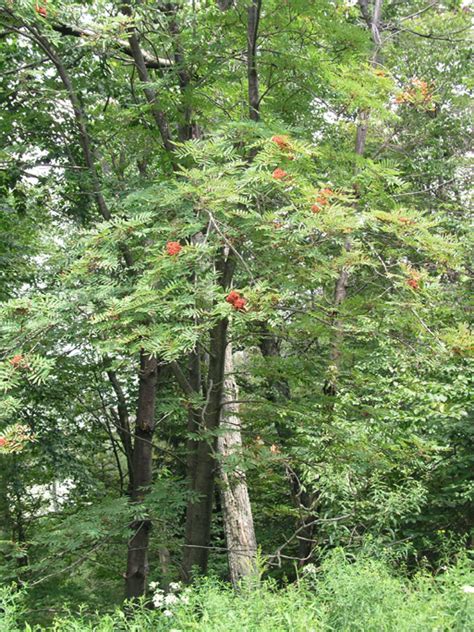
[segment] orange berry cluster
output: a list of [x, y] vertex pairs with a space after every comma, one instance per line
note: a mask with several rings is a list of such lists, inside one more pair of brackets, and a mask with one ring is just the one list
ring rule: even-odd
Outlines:
[[420, 273], [415, 270], [411, 270], [410, 275], [406, 282], [408, 286], [415, 290], [419, 290]]
[[272, 142], [273, 142], [278, 145], [279, 149], [286, 150], [290, 148], [290, 146], [289, 142], [287, 138], [283, 136], [276, 135], [271, 138]]
[[395, 101], [398, 104], [402, 104], [421, 105], [433, 109], [432, 101], [433, 97], [432, 90], [427, 82], [417, 79], [413, 79], [411, 82], [411, 87], [396, 96]]
[[182, 247], [180, 243], [175, 241], [171, 241], [167, 242], [166, 247], [167, 254], [171, 256], [175, 256], [179, 254], [179, 253], [182, 249]]
[[10, 360], [10, 365], [14, 367], [15, 369], [22, 368], [27, 368], [28, 365], [25, 361], [24, 356], [20, 354], [15, 354]]
[[226, 301], [231, 304], [236, 311], [245, 311], [245, 307], [247, 303], [247, 300], [241, 296], [239, 292], [232, 290], [226, 298]]
[[316, 201], [311, 207], [312, 213], [318, 213], [322, 210], [323, 206], [329, 205], [329, 199], [334, 195], [334, 191], [329, 188], [325, 188], [317, 192]]
[[273, 178], [277, 180], [281, 180], [285, 179], [288, 175], [287, 172], [280, 168], [277, 168], [273, 171], [272, 176]]
[[293, 153], [289, 139], [285, 136], [277, 135], [271, 138], [272, 142], [276, 144], [280, 150], [284, 153], [284, 157], [289, 160], [293, 161], [295, 157]]
[[[42, 5], [41, 5], [37, 2], [36, 3], [35, 9], [37, 13], [43, 17], [47, 17], [47, 11], [46, 6]], [[44, 0], [46, 5], [46, 1], [48, 0]]]

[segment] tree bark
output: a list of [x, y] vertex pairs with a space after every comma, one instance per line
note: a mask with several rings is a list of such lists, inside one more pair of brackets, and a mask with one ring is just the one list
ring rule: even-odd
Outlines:
[[249, 116], [251, 120], [258, 121], [260, 117], [259, 110], [260, 104], [259, 85], [256, 58], [258, 31], [261, 9], [261, 0], [252, 0], [248, 8], [247, 37], [247, 64], [248, 86], [248, 94]]
[[233, 0], [217, 0], [217, 4], [220, 10], [222, 11], [226, 11], [231, 8], [233, 4]]
[[[209, 557], [210, 537], [215, 484], [217, 439], [215, 432], [219, 425], [221, 412], [228, 320], [223, 318], [211, 331], [206, 403], [198, 415], [194, 412], [190, 414], [188, 427], [193, 430], [200, 429], [204, 434], [203, 439], [195, 443], [195, 449], [188, 455], [188, 465], [193, 468], [189, 473], [190, 487], [197, 497], [188, 503], [186, 516], [185, 541], [182, 570], [185, 581], [190, 581], [193, 567], [198, 567], [202, 573], [206, 572]], [[261, 0], [252, 0], [247, 13], [247, 61], [249, 117], [255, 121], [259, 121], [259, 90], [256, 60], [257, 41], [261, 7]], [[229, 287], [234, 272], [235, 262], [228, 252], [226, 257], [224, 251], [216, 266], [221, 273], [221, 284], [224, 289]], [[194, 390], [188, 380], [185, 390]], [[193, 447], [193, 442], [189, 442], [188, 447]]]
[[237, 587], [241, 579], [256, 573], [256, 552], [257, 546], [251, 506], [245, 472], [238, 465], [229, 472], [226, 467], [226, 460], [231, 459], [242, 452], [241, 421], [239, 414], [238, 393], [238, 387], [233, 373], [234, 369], [232, 346], [228, 343], [225, 354], [225, 375], [222, 402], [221, 425], [222, 433], [218, 436], [217, 447], [219, 458], [220, 492], [228, 558], [229, 573], [232, 584]]
[[[55, 67], [66, 91], [73, 110], [74, 118], [79, 134], [79, 140], [83, 155], [85, 164], [87, 168], [92, 185], [92, 192], [88, 193], [95, 201], [101, 216], [106, 220], [110, 220], [112, 215], [102, 192], [101, 182], [97, 168], [94, 159], [94, 150], [92, 141], [88, 129], [86, 115], [68, 72], [62, 60], [53, 44], [36, 29], [30, 25], [25, 25], [30, 33], [33, 40], [41, 47]], [[119, 247], [126, 265], [129, 269], [133, 268], [133, 258], [126, 244], [120, 242]]]
[[79, 135], [80, 143], [86, 166], [89, 172], [93, 188], [93, 196], [97, 204], [100, 213], [105, 220], [109, 220], [111, 215], [101, 190], [101, 185], [97, 169], [94, 161], [92, 143], [88, 132], [85, 114], [72, 82], [64, 65], [56, 50], [50, 42], [37, 31], [29, 27], [33, 34], [35, 40], [44, 51], [55, 66], [66, 91], [73, 110], [75, 120]]
[[197, 566], [202, 573], [206, 572], [208, 562], [216, 464], [215, 454], [217, 446], [215, 432], [219, 424], [224, 368], [224, 355], [228, 322], [225, 318], [215, 326], [211, 333], [211, 355], [208, 381], [207, 400], [201, 412], [200, 428], [203, 433], [208, 435], [198, 441], [195, 456], [193, 460], [194, 470], [192, 474], [191, 489], [198, 497], [188, 503], [186, 517], [185, 540], [185, 547], [183, 559], [183, 567], [184, 577], [187, 581], [191, 578], [193, 566]]
[[[133, 474], [132, 503], [138, 503], [142, 502], [152, 482], [152, 461], [153, 455], [152, 440], [155, 424], [155, 406], [158, 371], [157, 360], [142, 351], [140, 355], [140, 368], [137, 413], [134, 437], [133, 464]], [[127, 599], [137, 598], [145, 593], [148, 570], [148, 547], [151, 522], [148, 518], [134, 521], [130, 526], [132, 535], [128, 543], [128, 549], [125, 593]]]
[[151, 87], [147, 68], [144, 57], [139, 44], [138, 38], [135, 32], [132, 32], [129, 37], [130, 48], [140, 80], [144, 87], [143, 88], [147, 102], [150, 106], [151, 112], [160, 133], [164, 147], [171, 154], [173, 147], [167, 121], [165, 116], [158, 106], [156, 91]]
[[[195, 421], [203, 436], [197, 443], [195, 454], [190, 460], [194, 467], [194, 471], [189, 473], [191, 489], [197, 496], [188, 503], [186, 515], [185, 542], [182, 570], [184, 581], [190, 581], [193, 567], [198, 567], [203, 574], [207, 569], [209, 553], [211, 525], [215, 483], [217, 438], [216, 433], [220, 420], [224, 376], [225, 354], [227, 339], [228, 320], [224, 318], [213, 327], [210, 334], [210, 348], [206, 395], [206, 401]], [[224, 248], [216, 267], [219, 273], [221, 286], [225, 289], [230, 286], [235, 266], [235, 260]]]
[[[52, 29], [64, 36], [70, 36], [78, 38], [91, 39], [97, 39], [97, 33], [92, 30], [87, 29], [60, 23], [56, 24], [51, 24]], [[154, 57], [144, 52], [144, 59], [147, 68], [165, 70], [172, 67], [172, 61], [165, 58]], [[130, 46], [125, 42], [117, 39], [114, 43], [117, 50], [130, 57], [133, 56]]]

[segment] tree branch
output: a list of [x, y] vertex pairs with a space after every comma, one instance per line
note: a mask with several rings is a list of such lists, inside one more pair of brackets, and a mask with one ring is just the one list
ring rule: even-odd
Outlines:
[[256, 60], [257, 40], [261, 9], [261, 0], [252, 0], [247, 11], [248, 18], [247, 37], [247, 64], [248, 86], [249, 115], [251, 120], [259, 121], [259, 107], [260, 103], [259, 94], [259, 86]]
[[[144, 91], [147, 102], [150, 106], [152, 115], [159, 130], [164, 147], [171, 155], [173, 150], [169, 129], [165, 114], [161, 111], [158, 105], [156, 91], [152, 88], [144, 55], [141, 49], [138, 36], [135, 27], [132, 26], [128, 28], [129, 37], [128, 40], [132, 57], [140, 80], [144, 87]], [[124, 14], [128, 16], [132, 16], [132, 11], [128, 0], [122, 3], [121, 9]]]

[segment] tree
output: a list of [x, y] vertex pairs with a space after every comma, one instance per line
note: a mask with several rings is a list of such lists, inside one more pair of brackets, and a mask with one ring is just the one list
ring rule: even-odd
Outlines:
[[[111, 565], [104, 603], [115, 589], [121, 547], [127, 546], [126, 597], [145, 594], [149, 578], [191, 578], [194, 568], [224, 570], [211, 552], [227, 547], [232, 582], [253, 571], [256, 542], [282, 572], [291, 572], [291, 559], [303, 565], [337, 544], [362, 547], [369, 536], [407, 555], [436, 557], [435, 522], [460, 542], [469, 529], [467, 467], [467, 384], [464, 379], [473, 342], [467, 323], [468, 276], [465, 205], [468, 113], [464, 31], [470, 17], [456, 6], [361, 2], [351, 7], [342, 3], [260, 2], [103, 3], [95, 0], [85, 7], [63, 0], [47, 7], [25, 1], [1, 7], [2, 85], [9, 111], [1, 122], [6, 172], [2, 180], [2, 251], [7, 273], [0, 276], [3, 402], [1, 458], [22, 461], [17, 481], [3, 480], [0, 507], [26, 563], [4, 575], [49, 583], [41, 550], [63, 553], [53, 573], [63, 574], [74, 563], [85, 571], [77, 581], [87, 593], [85, 577], [94, 577], [93, 559]], [[66, 482], [72, 486], [53, 508], [30, 487], [35, 478], [50, 490]], [[453, 477], [457, 507], [448, 520], [447, 478]], [[74, 520], [87, 527], [77, 539], [64, 535]], [[231, 350], [246, 357], [245, 366], [231, 367]]]

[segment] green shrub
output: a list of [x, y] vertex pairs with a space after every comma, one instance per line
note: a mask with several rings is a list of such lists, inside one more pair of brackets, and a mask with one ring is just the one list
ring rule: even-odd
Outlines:
[[437, 577], [421, 573], [410, 581], [393, 574], [388, 566], [380, 561], [363, 559], [351, 564], [341, 551], [326, 560], [314, 584], [314, 592], [318, 601], [323, 604], [325, 613], [321, 629], [326, 630], [376, 632], [394, 631], [399, 632], [440, 631], [449, 630], [465, 631], [472, 629], [468, 624], [470, 616], [472, 625], [474, 616], [472, 595], [464, 594], [461, 587], [469, 582], [469, 571], [467, 563], [463, 561], [448, 572]]
[[24, 595], [22, 592], [14, 590], [14, 586], [0, 586], [0, 632], [18, 632], [22, 629], [18, 623], [24, 613], [24, 608], [23, 601]]
[[269, 632], [467, 632], [474, 629], [474, 595], [464, 591], [463, 587], [474, 583], [474, 575], [466, 559], [460, 560], [457, 565], [435, 576], [422, 572], [411, 579], [396, 575], [384, 561], [362, 558], [352, 562], [341, 550], [327, 558], [320, 568], [308, 567], [295, 583], [280, 588], [273, 580], [245, 583], [237, 593], [229, 585], [212, 578], [200, 579], [186, 594], [186, 603], [179, 602], [170, 607], [173, 616], [168, 616], [161, 610], [151, 610], [141, 604], [101, 616], [87, 614], [66, 616], [55, 620], [49, 628], [20, 626], [18, 621], [22, 615], [22, 596], [4, 588], [0, 593], [0, 632], [35, 631], [68, 632]]

